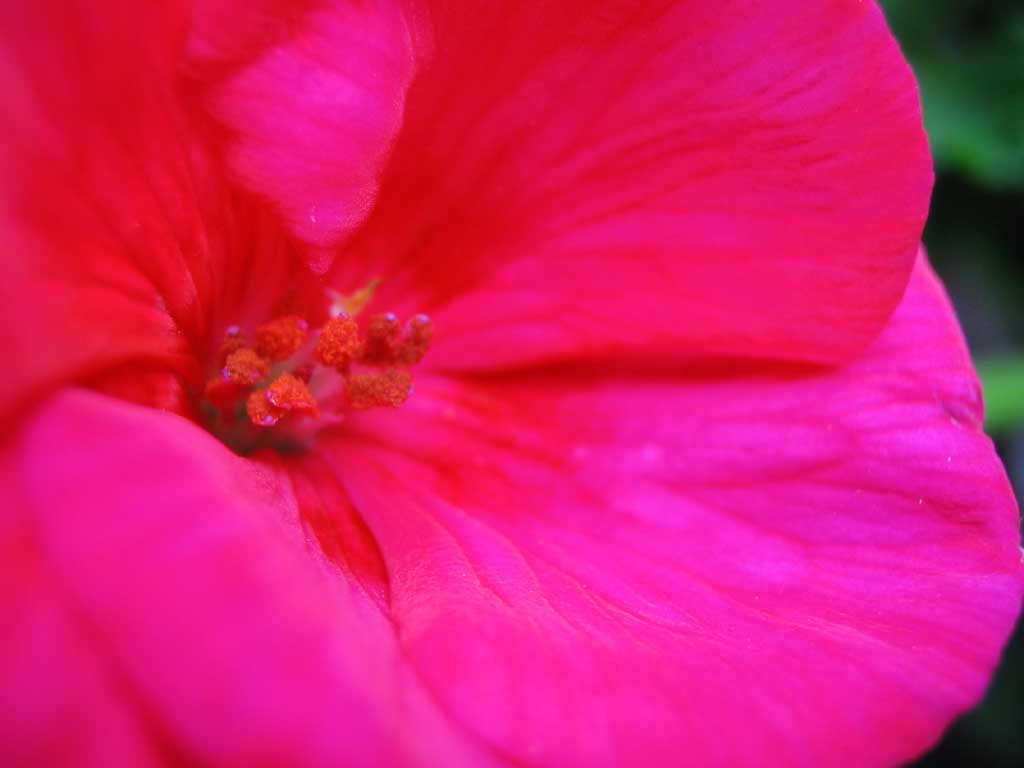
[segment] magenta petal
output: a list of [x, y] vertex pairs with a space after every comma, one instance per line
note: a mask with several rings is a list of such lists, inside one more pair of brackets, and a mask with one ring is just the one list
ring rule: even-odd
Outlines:
[[895, 317], [863, 359], [842, 370], [752, 367], [745, 371], [609, 378], [573, 371], [465, 381], [423, 381], [404, 412], [368, 417], [360, 425], [370, 440], [336, 440], [332, 458], [379, 543], [390, 578], [392, 612], [404, 651], [454, 719], [512, 762], [551, 765], [764, 765], [873, 766], [900, 764], [932, 743], [954, 716], [979, 699], [1017, 614], [1024, 585], [1016, 504], [1000, 464], [981, 428], [978, 384], [943, 290], [922, 262]]
[[271, 200], [296, 236], [317, 247], [334, 246], [364, 220], [373, 202], [386, 155], [401, 124], [404, 95], [413, 71], [411, 35], [399, 10], [388, 0], [368, 2], [299, 3], [264, 0], [257, 3], [219, 0], [199, 9], [189, 46], [190, 59], [211, 91], [206, 102], [228, 131], [227, 162], [232, 174], [244, 187]]
[[212, 437], [183, 419], [87, 393], [62, 393], [39, 411], [0, 465], [10, 504], [4, 504], [0, 533], [5, 559], [0, 657], [16, 665], [4, 678], [0, 751], [25, 757], [21, 764], [52, 765], [61, 758], [77, 765], [87, 757], [97, 765], [143, 764], [155, 757], [174, 764], [247, 766], [402, 765], [487, 765], [487, 760], [455, 737], [396, 646], [391, 625], [377, 602], [324, 558], [301, 527], [288, 481], [271, 470], [233, 455]]
[[431, 313], [439, 330], [430, 365], [474, 370], [563, 358], [779, 357], [820, 361], [841, 360], [867, 346], [898, 303], [910, 272], [930, 197], [931, 168], [915, 82], [874, 2], [745, 1], [645, 2], [574, 0], [533, 3], [429, 2], [416, 39], [435, 43], [421, 58], [406, 103], [404, 121], [373, 212], [338, 264], [335, 281], [349, 291], [379, 276], [381, 303], [397, 311]]
[[56, 588], [48, 564], [37, 546], [29, 521], [14, 515], [21, 501], [15, 497], [18, 480], [11, 462], [6, 460], [0, 468], [3, 491], [0, 501], [0, 703], [0, 751], [6, 766], [111, 766], [111, 756], [117, 755], [117, 765], [129, 768], [160, 765], [162, 746], [149, 739], [144, 713], [134, 705], [95, 647], [95, 636], [73, 614], [64, 595]]

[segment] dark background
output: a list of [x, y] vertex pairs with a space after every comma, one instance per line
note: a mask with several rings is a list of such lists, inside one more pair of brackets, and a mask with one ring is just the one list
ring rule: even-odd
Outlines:
[[[947, 284], [984, 383], [987, 408], [986, 430], [995, 439], [1019, 498], [1024, 498], [1024, 262], [1024, 62], [1024, 0], [881, 0], [890, 23], [919, 80], [937, 176], [931, 211], [924, 239], [934, 265]], [[1024, 768], [1024, 627], [1020, 623], [981, 706], [954, 723], [938, 747], [912, 765], [921, 767]]]

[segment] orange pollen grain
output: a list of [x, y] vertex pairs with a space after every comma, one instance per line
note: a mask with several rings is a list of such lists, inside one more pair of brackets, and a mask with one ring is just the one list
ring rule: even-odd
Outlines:
[[341, 315], [328, 321], [321, 331], [315, 352], [317, 358], [322, 364], [332, 367], [344, 366], [351, 362], [357, 353], [360, 346], [358, 325], [354, 320], [346, 315]]
[[225, 378], [237, 384], [251, 385], [266, 377], [269, 373], [269, 366], [266, 360], [251, 348], [243, 347], [232, 352], [227, 356], [222, 373]]
[[307, 338], [308, 328], [307, 322], [297, 315], [286, 315], [268, 322], [257, 327], [255, 331], [256, 349], [259, 354], [273, 363], [288, 358], [301, 348]]
[[267, 398], [267, 389], [251, 392], [246, 402], [246, 411], [252, 423], [258, 426], [269, 427], [274, 426], [285, 415], [286, 411], [273, 405]]
[[348, 378], [345, 385], [345, 397], [350, 406], [356, 409], [363, 409], [380, 406], [397, 407], [403, 404], [410, 396], [412, 389], [412, 377], [408, 372], [397, 369], [390, 369], [382, 372], [366, 373], [354, 375]]
[[272, 406], [285, 411], [292, 411], [309, 414], [314, 417], [319, 417], [319, 411], [317, 402], [306, 383], [300, 378], [290, 373], [283, 373], [266, 389], [266, 398]]

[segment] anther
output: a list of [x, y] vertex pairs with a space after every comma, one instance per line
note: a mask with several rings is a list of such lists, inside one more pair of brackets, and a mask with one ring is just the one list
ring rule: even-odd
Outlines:
[[400, 330], [399, 322], [396, 316], [391, 312], [371, 317], [366, 332], [366, 337], [359, 355], [360, 361], [369, 365], [382, 365], [392, 363], [396, 357], [396, 347]]
[[263, 357], [272, 362], [285, 360], [301, 348], [307, 337], [308, 326], [305, 320], [296, 315], [286, 315], [259, 326], [255, 329], [256, 351]]
[[219, 362], [220, 366], [224, 365], [228, 357], [234, 352], [247, 346], [245, 335], [238, 326], [230, 326], [226, 331], [219, 352]]
[[433, 333], [433, 328], [430, 318], [421, 314], [415, 316], [407, 323], [405, 331], [396, 349], [396, 361], [405, 365], [412, 365], [420, 362], [425, 355], [429, 348]]
[[[361, 410], [376, 407], [398, 408], [408, 400], [414, 388], [410, 368], [421, 361], [431, 345], [433, 327], [427, 315], [415, 315], [403, 325], [393, 312], [374, 315], [360, 325], [354, 317], [370, 301], [378, 282], [374, 281], [361, 290], [346, 297], [337, 293], [330, 309], [330, 319], [315, 333], [315, 344], [309, 341], [308, 325], [298, 314], [285, 314], [256, 328], [250, 345], [240, 327], [228, 328], [219, 352], [219, 372], [205, 384], [203, 409], [213, 430], [224, 430], [224, 439], [242, 452], [278, 439], [300, 443], [322, 426], [295, 416], [320, 417], [320, 409], [314, 391], [335, 408]], [[243, 410], [257, 430], [238, 423]], [[333, 424], [343, 419], [342, 413], [331, 413], [328, 420]]]
[[398, 407], [408, 399], [412, 391], [412, 377], [408, 372], [396, 369], [390, 369], [382, 372], [366, 373], [349, 376], [345, 384], [345, 397], [350, 406], [356, 409], [365, 409], [379, 406]]
[[250, 348], [244, 347], [230, 353], [225, 361], [222, 373], [224, 378], [237, 384], [251, 385], [266, 377], [269, 373], [269, 367], [268, 362]]
[[268, 399], [266, 388], [252, 392], [248, 397], [246, 403], [246, 411], [252, 423], [258, 426], [269, 427], [276, 425], [286, 411], [273, 405]]
[[355, 321], [346, 315], [341, 315], [328, 321], [322, 330], [318, 340], [315, 353], [318, 360], [324, 365], [337, 368], [347, 366], [356, 355], [360, 346], [358, 325]]
[[284, 411], [293, 411], [301, 413], [306, 413], [314, 417], [319, 417], [319, 412], [316, 400], [303, 380], [290, 373], [282, 373], [266, 390], [266, 399], [275, 407]]

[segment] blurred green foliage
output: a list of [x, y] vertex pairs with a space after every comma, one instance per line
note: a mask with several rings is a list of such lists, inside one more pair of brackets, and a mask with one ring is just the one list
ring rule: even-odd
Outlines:
[[1024, 187], [1024, 3], [983, 0], [886, 0], [883, 4], [892, 27], [919, 80], [933, 152], [940, 170], [959, 171], [977, 182], [990, 187]]
[[979, 360], [978, 371], [984, 385], [986, 408], [986, 430], [993, 434], [1002, 434], [1024, 423], [1024, 356], [1015, 357], [995, 357]]
[[926, 124], [936, 162], [937, 182], [925, 242], [954, 299], [976, 358], [986, 393], [988, 431], [1003, 436], [1024, 425], [1024, 268], [1020, 261], [1024, 215], [1024, 0], [881, 0], [889, 22], [920, 83]]
[[[881, 0], [890, 24], [921, 84], [925, 121], [936, 162], [936, 184], [924, 240], [935, 267], [946, 283], [967, 337], [984, 386], [987, 412], [986, 429], [993, 436], [1020, 499], [1024, 497], [1024, 100], [1024, 0]], [[1009, 643], [992, 685], [980, 706], [954, 723], [939, 745], [913, 765], [917, 768], [969, 767], [974, 768], [1021, 768], [1024, 764], [1024, 622]]]

